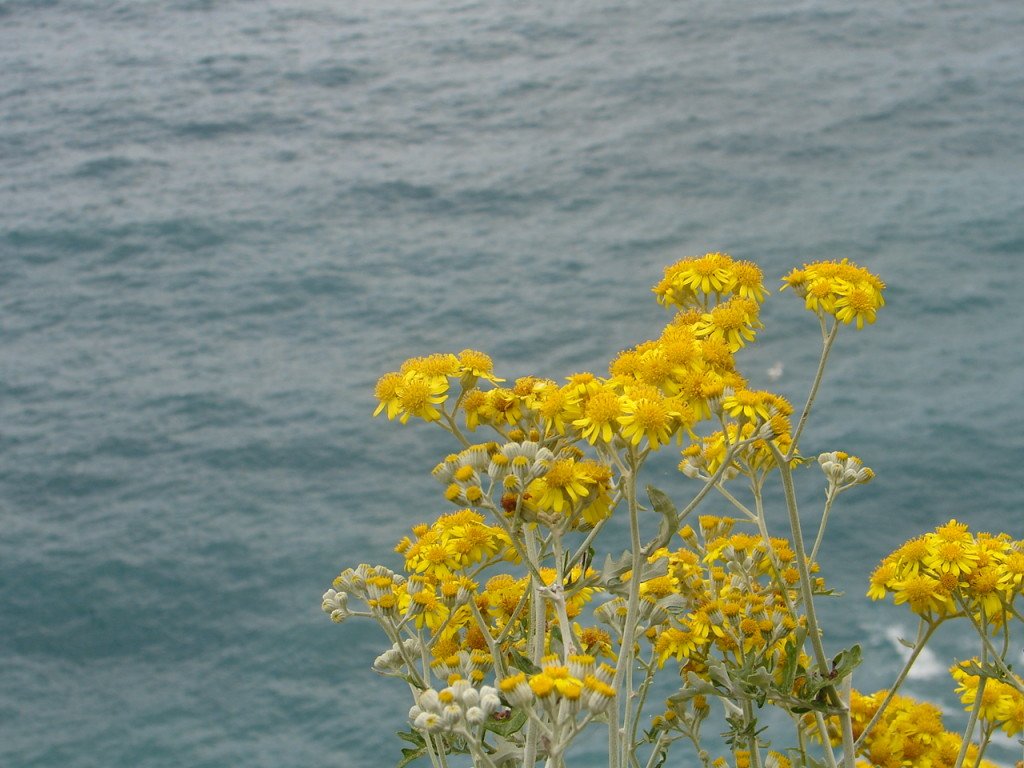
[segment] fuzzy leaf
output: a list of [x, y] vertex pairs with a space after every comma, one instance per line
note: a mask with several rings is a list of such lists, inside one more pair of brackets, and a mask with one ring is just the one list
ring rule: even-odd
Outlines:
[[662, 518], [659, 528], [658, 535], [644, 546], [643, 550], [644, 556], [649, 555], [659, 548], [667, 545], [671, 538], [679, 528], [680, 521], [675, 505], [663, 491], [649, 484], [646, 489], [653, 508]]
[[501, 736], [506, 738], [522, 729], [528, 719], [525, 711], [518, 709], [511, 710], [510, 716], [503, 720], [495, 718], [493, 715], [488, 717], [484, 724], [485, 729], [493, 732]]
[[405, 748], [401, 750], [403, 757], [397, 764], [395, 768], [404, 768], [415, 760], [427, 754], [427, 749], [424, 737], [418, 731], [402, 732], [400, 731], [395, 734], [403, 740], [413, 744], [415, 747]]

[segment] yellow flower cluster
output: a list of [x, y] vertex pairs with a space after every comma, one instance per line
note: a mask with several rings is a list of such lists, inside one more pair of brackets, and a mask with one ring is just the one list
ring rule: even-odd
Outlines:
[[708, 253], [703, 256], [685, 258], [665, 268], [663, 279], [652, 289], [660, 304], [686, 309], [693, 307], [707, 307], [709, 297], [714, 296], [717, 302], [725, 295], [760, 303], [766, 295], [761, 269], [750, 261], [735, 261], [726, 253]]
[[796, 295], [804, 300], [805, 308], [821, 316], [832, 315], [845, 325], [855, 322], [858, 329], [862, 329], [865, 321], [870, 324], [875, 323], [876, 313], [885, 303], [883, 293], [886, 286], [877, 276], [843, 258], [842, 261], [824, 261], [806, 264], [783, 278], [783, 289], [791, 287]]
[[[731, 447], [733, 453], [729, 471], [747, 474], [772, 469], [776, 463], [769, 441], [784, 455], [790, 450], [792, 443], [790, 416], [793, 410], [789, 402], [784, 398], [769, 392], [756, 392], [740, 390], [722, 400], [723, 411], [735, 420], [729, 422], [724, 430], [719, 430], [692, 443], [682, 451], [683, 458], [678, 467], [683, 474], [691, 477], [714, 474], [721, 467]], [[799, 463], [801, 457], [793, 456], [791, 463]]]
[[560, 714], [561, 718], [567, 714], [573, 717], [582, 707], [593, 713], [603, 712], [615, 696], [615, 690], [611, 685], [615, 672], [614, 668], [604, 663], [597, 665], [594, 656], [583, 654], [569, 655], [567, 665], [556, 655], [545, 657], [539, 672], [528, 676], [522, 671], [500, 680], [498, 686], [511, 706], [526, 707], [538, 699], [552, 710], [560, 703], [566, 703]]
[[473, 387], [480, 378], [496, 382], [503, 381], [494, 376], [492, 360], [485, 353], [467, 349], [458, 354], [442, 353], [408, 359], [397, 372], [387, 373], [378, 380], [374, 394], [379, 403], [374, 412], [374, 417], [385, 411], [389, 420], [397, 418], [405, 425], [412, 416], [429, 422], [439, 420], [442, 412], [436, 407], [447, 400], [451, 379], [459, 379], [464, 390]]
[[[969, 672], [965, 667], [972, 666], [978, 671], [979, 661], [975, 659], [965, 664], [954, 665], [949, 672], [958, 684], [956, 691], [967, 710], [972, 710], [976, 704], [979, 708], [979, 717], [990, 726], [999, 728], [1008, 736], [1012, 737], [1024, 732], [1024, 680], [1015, 675], [1011, 678], [1013, 683], [993, 678], [986, 679], [984, 687], [981, 687], [981, 676]], [[981, 703], [977, 704], [979, 688], [981, 689]]]
[[892, 593], [896, 604], [906, 603], [915, 614], [934, 620], [966, 614], [995, 631], [1014, 613], [1013, 603], [1024, 590], [1024, 541], [1014, 541], [1007, 534], [970, 533], [966, 524], [951, 520], [932, 532], [908, 541], [885, 558], [872, 574], [868, 596], [879, 600]]
[[[909, 766], [926, 766], [930, 768], [953, 768], [962, 745], [961, 735], [944, 729], [940, 710], [933, 705], [898, 695], [892, 700], [863, 742], [858, 752], [860, 768], [905, 768]], [[851, 694], [850, 704], [854, 738], [858, 740], [888, 694], [885, 690], [866, 696], [855, 690]], [[986, 760], [978, 761], [977, 745], [971, 744], [968, 748], [965, 764], [982, 768], [998, 768], [996, 764]], [[840, 745], [841, 739], [836, 735], [833, 742]], [[834, 720], [832, 726], [836, 734], [838, 730]]]
[[419, 525], [413, 528], [414, 538], [404, 537], [396, 547], [396, 551], [404, 555], [406, 571], [413, 574], [423, 574], [439, 580], [450, 577], [480, 563], [506, 557], [511, 544], [504, 531], [499, 527], [486, 525], [484, 515], [469, 509], [464, 509], [453, 513], [440, 516], [431, 526]]
[[[789, 609], [799, 598], [794, 554], [786, 539], [772, 538], [770, 551], [759, 534], [731, 533], [734, 519], [703, 515], [700, 520], [700, 535], [687, 525], [680, 533], [687, 545], [673, 552], [664, 548], [653, 553], [649, 561], [656, 566], [653, 574], [641, 581], [640, 597], [648, 606], [644, 614], [650, 617], [646, 635], [651, 640], [658, 665], [663, 666], [671, 657], [684, 664], [684, 669], [701, 677], [712, 654], [742, 664], [754, 658], [771, 670], [784, 659], [789, 645], [795, 642], [793, 632], [800, 623]], [[614, 610], [614, 600], [603, 609], [606, 614]], [[662, 610], [660, 606], [672, 604], [672, 611]]]

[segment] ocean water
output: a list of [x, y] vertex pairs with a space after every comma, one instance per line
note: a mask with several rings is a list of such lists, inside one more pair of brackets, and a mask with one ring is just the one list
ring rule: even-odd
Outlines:
[[[826, 577], [846, 595], [824, 605], [831, 649], [861, 640], [868, 657], [856, 685], [880, 688], [899, 665], [898, 636], [913, 632], [908, 613], [869, 602], [862, 594], [874, 563], [902, 540], [952, 518], [1023, 537], [1024, 235], [1024, 6], [1016, 2], [656, 2], [593, 0], [440, 3], [403, 0], [183, 0], [154, 3], [96, 0], [0, 1], [0, 766], [122, 768], [333, 766], [367, 768], [396, 763], [408, 695], [368, 669], [383, 643], [369, 625], [332, 625], [320, 611], [320, 595], [341, 568], [367, 560], [393, 561], [391, 546], [412, 525], [446, 510], [428, 471], [451, 448], [439, 431], [372, 420], [374, 380], [412, 354], [476, 347], [490, 352], [503, 376], [601, 371], [616, 351], [657, 334], [666, 317], [648, 292], [666, 263], [714, 249], [759, 262], [772, 280], [808, 259], [851, 257], [887, 281], [889, 303], [870, 330], [842, 334], [803, 448], [810, 453], [841, 448], [861, 456], [879, 475], [872, 485], [843, 497], [822, 554]], [[817, 325], [785, 293], [767, 303], [762, 341], [740, 359], [751, 380], [768, 387], [767, 368], [784, 363], [780, 391], [800, 401], [817, 355]], [[944, 667], [975, 652], [964, 634], [944, 633], [909, 688], [962, 719]], [[652, 480], [681, 499], [689, 488], [668, 455], [653, 467]], [[808, 475], [802, 488], [809, 518], [817, 482]], [[1002, 743], [993, 754], [1008, 764], [1020, 751]]]

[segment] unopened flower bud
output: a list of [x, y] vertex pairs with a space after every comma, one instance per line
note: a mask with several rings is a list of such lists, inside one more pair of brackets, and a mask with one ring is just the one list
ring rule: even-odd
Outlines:
[[444, 729], [445, 725], [440, 715], [433, 712], [421, 712], [413, 722], [414, 727], [418, 729], [433, 733]]

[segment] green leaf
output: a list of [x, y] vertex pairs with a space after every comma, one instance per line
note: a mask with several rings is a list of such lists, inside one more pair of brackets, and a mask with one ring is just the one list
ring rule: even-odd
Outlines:
[[642, 551], [646, 557], [659, 548], [667, 545], [673, 535], [678, 531], [680, 522], [677, 510], [669, 497], [662, 491], [649, 484], [646, 489], [653, 508], [662, 518], [657, 536], [645, 545]]
[[513, 648], [509, 650], [509, 661], [514, 667], [527, 674], [532, 675], [536, 674], [540, 672], [540, 668], [529, 659]]
[[496, 718], [492, 715], [488, 717], [484, 724], [485, 729], [493, 732], [501, 736], [506, 738], [522, 729], [528, 718], [524, 710], [518, 709], [514, 709], [506, 719], [500, 719]]
[[837, 682], [844, 680], [862, 662], [862, 652], [859, 644], [855, 644], [850, 648], [839, 652], [834, 658], [832, 662], [832, 671], [830, 675], [831, 679]]
[[614, 579], [620, 578], [622, 574], [633, 567], [633, 553], [628, 550], [615, 560], [609, 555], [604, 558], [604, 567], [601, 571], [601, 581], [606, 584]]
[[404, 748], [401, 750], [403, 757], [397, 764], [395, 768], [404, 768], [412, 762], [428, 753], [426, 743], [422, 734], [417, 731], [403, 732], [400, 731], [395, 734], [403, 740], [416, 745], [411, 748]]

